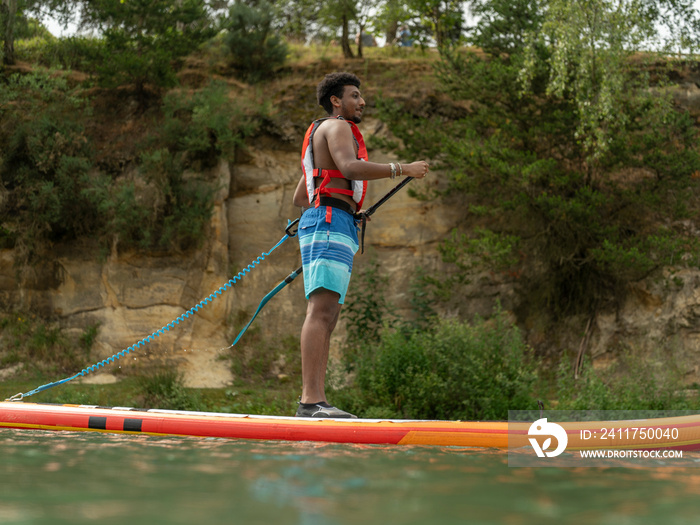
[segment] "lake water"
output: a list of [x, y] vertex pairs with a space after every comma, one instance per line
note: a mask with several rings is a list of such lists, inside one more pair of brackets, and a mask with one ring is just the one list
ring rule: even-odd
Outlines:
[[694, 524], [700, 522], [700, 468], [510, 468], [504, 451], [447, 447], [409, 447], [249, 441], [61, 432], [0, 430], [0, 525], [79, 524], [297, 524], [302, 525], [369, 524], [540, 524]]

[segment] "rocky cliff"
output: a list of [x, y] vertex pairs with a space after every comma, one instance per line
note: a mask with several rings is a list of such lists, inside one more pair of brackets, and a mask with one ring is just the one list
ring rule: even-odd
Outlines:
[[[131, 346], [172, 321], [219, 288], [282, 239], [287, 222], [300, 214], [290, 201], [300, 174], [298, 144], [294, 141], [260, 137], [232, 162], [222, 162], [213, 170], [220, 186], [207, 236], [200, 248], [183, 256], [113, 252], [102, 257], [73, 247], [56, 247], [54, 260], [18, 273], [11, 250], [0, 251], [0, 303], [4, 309], [30, 310], [57, 317], [66, 329], [80, 331], [99, 322], [100, 328], [92, 354], [95, 359], [105, 358]], [[660, 366], [671, 359], [678, 363], [688, 382], [699, 381], [698, 358], [700, 354], [700, 270], [668, 268], [636, 284], [618, 311], [601, 313], [592, 319], [570, 319], [554, 332], [542, 328], [535, 312], [518, 320], [531, 344], [544, 352], [565, 350], [591, 356], [597, 365], [609, 364], [623, 349], [632, 349], [643, 358], [655, 356]], [[179, 363], [187, 384], [196, 387], [220, 387], [232, 381], [229, 365], [217, 357], [226, 352], [242, 323], [250, 316], [263, 296], [301, 263], [296, 239], [290, 239], [226, 291], [187, 320], [116, 362], [87, 377], [93, 381], [114, 381], [118, 367], [129, 367], [140, 360], [167, 359]], [[399, 315], [408, 310], [406, 291], [417, 268], [439, 274], [441, 265], [436, 245], [450, 230], [467, 219], [462, 204], [448, 201], [418, 201], [402, 190], [381, 209], [367, 228], [366, 255], [355, 258], [357, 269], [375, 256], [381, 269], [391, 276], [388, 299], [397, 306]], [[271, 339], [298, 334], [306, 311], [301, 277], [274, 297], [255, 322], [262, 334]], [[477, 277], [445, 314], [488, 315], [498, 300], [509, 311], [518, 305], [514, 284], [505, 276], [486, 274]], [[676, 90], [677, 102], [700, 116], [700, 79], [688, 78]], [[366, 202], [373, 203], [394, 185], [394, 180], [371, 183]], [[386, 132], [378, 121], [369, 118], [361, 126], [366, 137]], [[439, 173], [433, 173], [424, 181], [413, 181], [414, 186], [440, 184]], [[387, 162], [394, 158], [378, 150], [369, 152], [373, 161]], [[331, 347], [337, 353], [344, 333], [342, 320]]]
[[[106, 358], [131, 346], [160, 329], [203, 300], [268, 251], [284, 236], [287, 223], [300, 215], [290, 202], [300, 175], [298, 150], [260, 139], [259, 145], [251, 144], [238, 162], [222, 162], [214, 169], [220, 190], [216, 198], [208, 234], [200, 249], [181, 257], [170, 255], [159, 256], [114, 252], [103, 258], [61, 246], [53, 262], [31, 268], [18, 276], [10, 249], [0, 252], [0, 287], [4, 309], [34, 310], [48, 316], [57, 316], [65, 329], [79, 331], [98, 322], [100, 327], [92, 355], [97, 359]], [[296, 238], [290, 238], [220, 295], [197, 311], [196, 315], [157, 336], [152, 341], [86, 378], [92, 381], [112, 381], [118, 368], [132, 366], [133, 362], [150, 358], [179, 361], [187, 385], [197, 387], [224, 386], [232, 380], [228, 363], [217, 358], [230, 346], [243, 320], [249, 318], [264, 295], [301, 264]], [[417, 201], [402, 190], [377, 212], [367, 230], [365, 255], [356, 258], [358, 268], [374, 253], [385, 272], [392, 276], [390, 299], [400, 305], [412, 273], [418, 266], [438, 271], [437, 243], [461, 218], [459, 209]], [[266, 338], [299, 333], [306, 306], [301, 277], [272, 300], [255, 321]], [[380, 181], [370, 185], [366, 202], [373, 203], [393, 187], [395, 181]], [[371, 118], [361, 125], [367, 137], [383, 127]], [[373, 151], [372, 160], [390, 162], [385, 152]], [[333, 344], [336, 351], [343, 334], [342, 321]], [[433, 178], [411, 184], [436, 184], [435, 174]]]

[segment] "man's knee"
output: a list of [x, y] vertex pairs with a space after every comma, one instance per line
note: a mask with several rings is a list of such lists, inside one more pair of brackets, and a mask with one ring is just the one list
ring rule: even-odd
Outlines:
[[307, 316], [315, 321], [323, 324], [331, 330], [335, 327], [338, 319], [341, 305], [338, 303], [339, 295], [338, 293], [323, 289], [316, 291], [310, 295], [307, 310]]

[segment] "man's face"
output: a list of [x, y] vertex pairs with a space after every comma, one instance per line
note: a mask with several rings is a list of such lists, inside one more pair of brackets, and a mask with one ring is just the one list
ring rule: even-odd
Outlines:
[[352, 85], [346, 85], [344, 88], [343, 95], [340, 101], [340, 115], [345, 119], [358, 124], [362, 121], [362, 113], [365, 106], [365, 102], [360, 93], [360, 89]]

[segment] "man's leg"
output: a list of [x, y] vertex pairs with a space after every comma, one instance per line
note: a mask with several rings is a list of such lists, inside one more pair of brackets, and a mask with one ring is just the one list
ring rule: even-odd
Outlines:
[[309, 296], [306, 317], [302, 328], [301, 337], [302, 379], [303, 384], [301, 399], [301, 403], [311, 403], [326, 402], [325, 389], [325, 380], [329, 354], [330, 338], [338, 320], [341, 306], [338, 302], [339, 294], [326, 289], [318, 289]]

